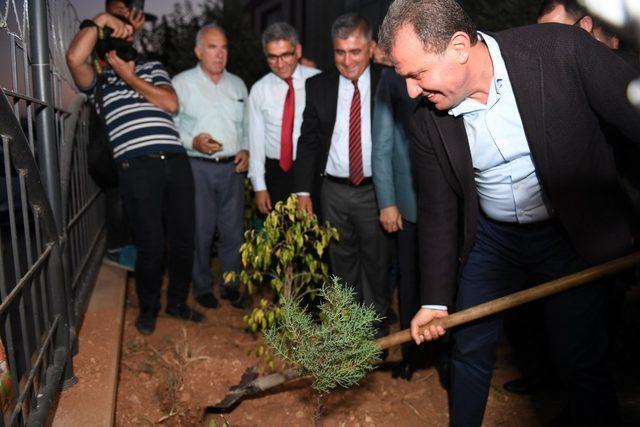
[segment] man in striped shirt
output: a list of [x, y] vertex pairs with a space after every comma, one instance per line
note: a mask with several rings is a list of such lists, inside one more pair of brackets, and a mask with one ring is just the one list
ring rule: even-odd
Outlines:
[[200, 323], [205, 317], [186, 305], [193, 258], [194, 185], [190, 165], [171, 116], [178, 111], [178, 99], [167, 73], [161, 63], [139, 58], [126, 62], [113, 50], [106, 54], [103, 72], [98, 75], [90, 62], [100, 31], [106, 26], [112, 29], [111, 37], [132, 41], [135, 30], [141, 27], [144, 19], [141, 11], [132, 12], [125, 2], [117, 0], [107, 2], [107, 12], [99, 14], [92, 20], [84, 20], [67, 53], [67, 63], [77, 86], [88, 94], [105, 123], [118, 171], [119, 183], [126, 211], [131, 221], [135, 243], [139, 251], [135, 272], [139, 308], [140, 312], [135, 324], [140, 334], [147, 335], [153, 333], [160, 306], [160, 292], [166, 236], [170, 253], [167, 258], [169, 280], [166, 313], [171, 316]]

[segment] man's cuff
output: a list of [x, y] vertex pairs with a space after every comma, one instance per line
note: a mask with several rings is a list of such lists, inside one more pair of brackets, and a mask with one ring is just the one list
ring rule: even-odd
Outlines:
[[[397, 206], [397, 204], [394, 196], [390, 194], [388, 196], [386, 192], [382, 192], [385, 194], [380, 194], [379, 190], [376, 193], [378, 204], [379, 211], [380, 210], [390, 206]], [[375, 184], [374, 182], [374, 186], [375, 188]]]
[[421, 308], [434, 310], [438, 310], [447, 311], [448, 309], [448, 307], [443, 305], [422, 305]]
[[254, 192], [259, 191], [263, 191], [267, 190], [266, 182], [263, 174], [262, 176], [250, 177], [252, 186], [254, 191]]
[[184, 132], [182, 133], [181, 134], [179, 130], [180, 136], [180, 140], [182, 144], [185, 149], [189, 150], [198, 151], [193, 148], [193, 138], [191, 134]]
[[310, 196], [310, 193], [308, 192], [296, 192], [295, 194], [299, 196]]

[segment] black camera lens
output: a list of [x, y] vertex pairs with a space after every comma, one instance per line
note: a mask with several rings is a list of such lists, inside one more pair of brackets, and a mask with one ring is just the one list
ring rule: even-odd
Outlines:
[[135, 61], [138, 55], [137, 51], [135, 49], [131, 43], [126, 43], [118, 45], [115, 50], [118, 56], [123, 60], [127, 62], [131, 61]]
[[105, 26], [97, 41], [95, 48], [95, 52], [100, 59], [105, 59], [106, 53], [110, 51], [115, 51], [118, 56], [123, 60], [128, 62], [137, 59], [138, 53], [131, 42], [121, 39], [112, 37], [111, 34], [113, 30]]

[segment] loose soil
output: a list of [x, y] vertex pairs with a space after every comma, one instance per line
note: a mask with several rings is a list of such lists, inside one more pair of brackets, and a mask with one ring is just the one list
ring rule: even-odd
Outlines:
[[[291, 389], [244, 401], [232, 412], [223, 416], [205, 413], [205, 408], [220, 401], [231, 386], [238, 383], [244, 371], [257, 362], [253, 352], [257, 341], [244, 330], [243, 313], [222, 299], [220, 308], [206, 310], [207, 321], [199, 324], [177, 320], [160, 314], [154, 335], [142, 337], [133, 326], [138, 309], [132, 277], [129, 284], [117, 400], [116, 424], [120, 426], [164, 425], [169, 426], [221, 426], [225, 420], [232, 426], [313, 426], [316, 401], [314, 393], [308, 388]], [[326, 399], [321, 423], [325, 426], [448, 426], [447, 394], [441, 387], [434, 367], [417, 371], [410, 382], [392, 378], [388, 367], [400, 359], [400, 350], [396, 348], [390, 351], [386, 364], [368, 376], [358, 388], [335, 392]], [[498, 350], [498, 360], [491, 387], [484, 426], [548, 426], [563, 408], [563, 397], [561, 392], [549, 393], [534, 398], [507, 393], [501, 388], [504, 382], [521, 376], [514, 364], [510, 347], [505, 341]], [[628, 296], [624, 314], [624, 327], [615, 366], [618, 380], [625, 425], [640, 425], [640, 370], [637, 365], [640, 355], [640, 287], [635, 287]]]

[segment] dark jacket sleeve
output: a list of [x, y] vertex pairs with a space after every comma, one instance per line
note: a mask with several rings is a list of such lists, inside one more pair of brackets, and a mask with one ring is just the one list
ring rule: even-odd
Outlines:
[[294, 182], [293, 191], [296, 193], [303, 192], [312, 193], [315, 178], [318, 173], [319, 161], [322, 157], [323, 146], [321, 136], [321, 126], [316, 103], [319, 98], [317, 91], [318, 89], [318, 79], [311, 78], [306, 81], [305, 87], [306, 93], [306, 101], [301, 128], [301, 133], [298, 141], [296, 159], [294, 163]]
[[458, 216], [459, 212], [457, 195], [446, 180], [442, 167], [448, 167], [448, 165], [442, 165], [434, 149], [427, 126], [434, 127], [433, 118], [424, 106], [415, 115], [410, 127], [412, 160], [417, 190], [418, 208], [418, 222], [419, 256], [421, 273], [420, 286], [420, 298], [421, 304], [453, 306], [457, 284], [458, 264], [458, 241], [459, 225]]

